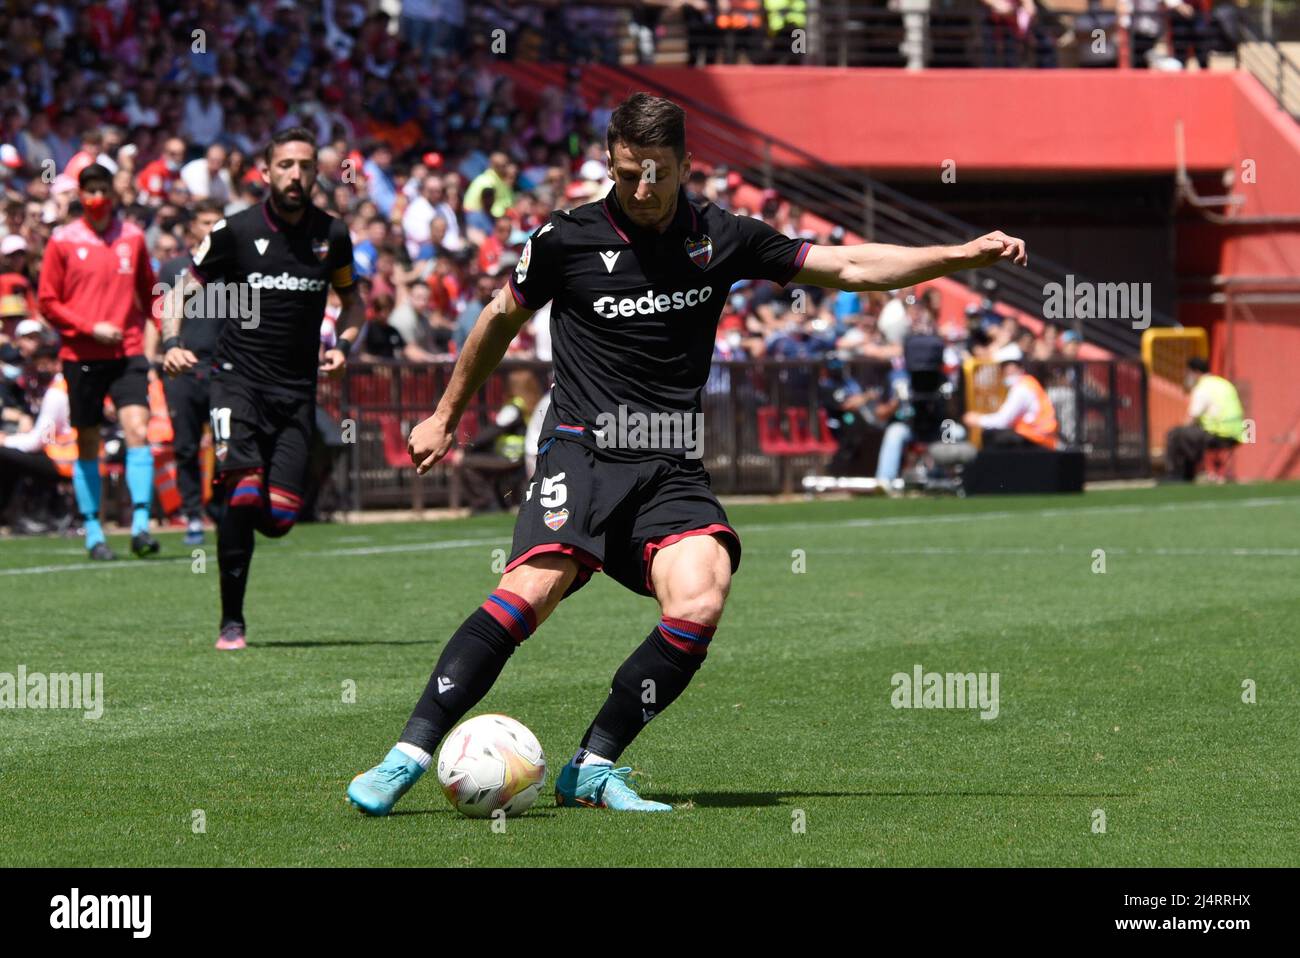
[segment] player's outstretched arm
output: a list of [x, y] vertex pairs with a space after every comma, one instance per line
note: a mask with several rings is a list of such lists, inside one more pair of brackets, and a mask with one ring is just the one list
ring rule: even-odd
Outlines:
[[990, 266], [1003, 259], [1022, 266], [1028, 265], [1024, 240], [995, 231], [959, 246], [907, 247], [871, 243], [848, 246], [813, 246], [793, 282], [850, 291], [891, 290], [905, 287], [963, 270]]
[[451, 450], [459, 421], [470, 401], [500, 362], [510, 343], [534, 312], [518, 303], [508, 287], [503, 287], [481, 312], [460, 353], [445, 391], [434, 414], [413, 429], [408, 442], [408, 452], [420, 475], [425, 474]]

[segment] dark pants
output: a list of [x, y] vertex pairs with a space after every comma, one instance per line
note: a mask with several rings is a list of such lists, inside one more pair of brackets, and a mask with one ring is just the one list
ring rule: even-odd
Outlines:
[[201, 466], [199, 455], [203, 429], [209, 418], [209, 376], [206, 363], [201, 360], [199, 367], [165, 381], [165, 389], [174, 432], [174, 450], [177, 467], [177, 484], [182, 500], [182, 510], [187, 519], [197, 518], [202, 515]]
[[54, 462], [43, 450], [36, 452], [26, 452], [0, 446], [0, 517], [4, 516], [8, 509], [15, 490], [21, 481], [33, 487], [33, 492], [51, 490], [62, 478]]
[[1190, 18], [1174, 12], [1171, 16], [1171, 51], [1173, 56], [1185, 64], [1189, 60], [1188, 53], [1192, 54], [1202, 69], [1207, 69], [1211, 44], [1210, 25], [1200, 12], [1196, 11]]
[[1132, 67], [1142, 69], [1148, 68], [1147, 54], [1162, 37], [1155, 35], [1147, 35], [1136, 31], [1130, 33], [1129, 37]]
[[460, 467], [464, 488], [470, 508], [475, 511], [503, 509], [510, 504], [511, 492], [517, 488], [524, 477], [524, 464], [520, 461], [515, 461], [490, 453], [469, 453], [463, 457]]
[[1166, 473], [1169, 478], [1192, 482], [1195, 478], [1198, 466], [1206, 451], [1210, 446], [1221, 447], [1237, 444], [1233, 441], [1217, 437], [1207, 432], [1197, 424], [1173, 427], [1166, 435], [1165, 450]]
[[827, 474], [831, 476], [861, 476], [873, 474], [869, 463], [863, 462], [863, 454], [871, 437], [871, 429], [860, 415], [854, 413], [849, 421], [841, 420], [839, 429], [835, 433], [837, 449], [827, 466]]
[[1045, 448], [1010, 429], [990, 429], [982, 432], [982, 448], [1011, 449], [1038, 449]]
[[693, 65], [700, 61], [707, 65], [717, 62], [723, 32], [716, 27], [710, 15], [702, 13], [690, 7], [683, 7], [682, 12], [687, 31], [688, 49], [688, 62]]

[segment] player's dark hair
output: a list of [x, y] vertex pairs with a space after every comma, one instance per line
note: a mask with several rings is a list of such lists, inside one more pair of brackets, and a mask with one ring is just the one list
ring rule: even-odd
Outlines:
[[685, 112], [670, 100], [639, 91], [631, 95], [620, 104], [611, 115], [607, 132], [607, 147], [612, 157], [615, 145], [620, 142], [633, 147], [667, 147], [672, 149], [679, 160], [685, 157]]
[[1187, 360], [1187, 368], [1200, 373], [1209, 373], [1209, 364], [1204, 358], [1198, 357], [1192, 357]]
[[278, 132], [271, 137], [263, 152], [263, 160], [270, 165], [274, 149], [278, 146], [291, 142], [305, 142], [312, 146], [314, 154], [316, 147], [316, 139], [314, 134], [306, 128], [301, 126], [294, 126]]
[[193, 218], [206, 213], [215, 213], [220, 216], [224, 216], [225, 210], [224, 204], [219, 201], [210, 199], [204, 199], [194, 204], [191, 211]]
[[88, 189], [92, 184], [112, 187], [112, 175], [106, 167], [97, 163], [91, 163], [81, 170], [78, 176], [78, 184], [81, 189]]

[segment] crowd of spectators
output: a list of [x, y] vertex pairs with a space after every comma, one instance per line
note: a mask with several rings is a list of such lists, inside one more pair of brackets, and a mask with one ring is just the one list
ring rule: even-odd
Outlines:
[[[314, 201], [346, 222], [355, 246], [354, 270], [368, 313], [356, 359], [424, 362], [455, 356], [479, 312], [515, 265], [528, 235], [552, 213], [600, 198], [608, 188], [603, 134], [614, 105], [609, 95], [592, 102], [580, 91], [580, 67], [571, 68], [563, 83], [521, 98], [510, 79], [495, 71], [486, 38], [476, 39], [444, 17], [422, 26], [420, 4], [406, 3], [401, 20], [352, 0], [335, 0], [316, 7], [285, 0], [180, 3], [63, 0], [0, 15], [6, 71], [0, 81], [0, 393], [4, 431], [29, 428], [39, 404], [41, 379], [29, 368], [36, 349], [57, 344], [35, 297], [45, 245], [55, 227], [80, 215], [76, 175], [96, 161], [111, 170], [121, 214], [144, 229], [155, 271], [198, 241], [192, 222], [214, 206], [227, 216], [263, 200], [265, 186], [257, 164], [261, 147], [273, 132], [300, 124], [318, 132], [319, 176]], [[832, 352], [889, 359], [912, 322], [925, 310], [938, 318], [938, 289], [858, 296], [751, 283], [734, 288], [718, 327], [718, 359], [816, 358]], [[687, 189], [739, 214], [761, 217], [783, 232], [818, 242], [842, 242], [839, 230], [809, 231], [798, 208], [745, 184], [737, 171], [703, 167], [693, 175]], [[973, 351], [1015, 339], [1036, 359], [1069, 352], [1070, 341], [1049, 331], [1038, 341], [988, 307], [966, 327], [943, 330], [955, 347]], [[547, 311], [542, 309], [511, 346], [512, 357], [550, 360]], [[527, 11], [516, 11], [510, 29], [530, 30]]]
[[[16, 329], [23, 320], [42, 321], [34, 294], [46, 243], [54, 228], [79, 215], [77, 173], [94, 161], [112, 170], [120, 214], [144, 228], [155, 269], [192, 245], [186, 230], [200, 203], [216, 203], [227, 216], [258, 202], [265, 196], [257, 155], [271, 133], [303, 124], [319, 134], [319, 179], [314, 201], [348, 223], [356, 251], [355, 272], [369, 311], [360, 358], [424, 360], [454, 354], [488, 295], [504, 281], [527, 237], [554, 209], [585, 202], [603, 192], [605, 176], [599, 141], [613, 104], [583, 102], [575, 74], [564, 86], [543, 91], [535, 109], [520, 109], [511, 81], [493, 73], [485, 38], [473, 43], [453, 30], [423, 30], [418, 23], [419, 5], [407, 2], [402, 21], [348, 0], [314, 6], [278, 0], [239, 6], [232, 3], [107, 3], [38, 3], [21, 14], [0, 15], [7, 71], [0, 82], [1, 292], [6, 380], [15, 385], [21, 376]], [[532, 342], [527, 333], [516, 346], [525, 352]]]
[[[564, 85], [540, 91], [535, 109], [520, 109], [512, 81], [495, 73], [483, 43], [451, 51], [456, 30], [394, 30], [396, 22], [357, 3], [339, 2], [316, 11], [285, 0], [252, 4], [37, 3], [26, 15], [8, 17], [8, 77], [0, 86], [0, 170], [4, 192], [0, 234], [0, 309], [10, 341], [18, 321], [40, 318], [33, 293], [45, 242], [54, 227], [77, 214], [76, 174], [96, 161], [112, 170], [122, 214], [145, 229], [156, 268], [187, 248], [186, 227], [201, 201], [216, 202], [229, 215], [263, 198], [256, 153], [269, 134], [300, 122], [317, 131], [321, 143], [316, 202], [345, 220], [354, 239], [357, 275], [369, 310], [361, 356], [419, 361], [456, 354], [481, 306], [516, 262], [525, 239], [553, 210], [589, 202], [608, 189], [602, 136], [613, 102], [586, 102], [573, 69]], [[888, 339], [875, 325], [908, 308], [905, 297], [814, 296], [817, 310], [791, 311], [791, 292], [759, 284], [735, 289], [721, 324], [720, 348], [729, 355], [795, 357], [814, 354], [833, 339], [864, 348]], [[738, 173], [717, 169], [696, 173], [690, 190], [795, 235], [800, 213], [771, 195], [749, 209], [734, 202], [742, 184]], [[513, 348], [524, 355], [536, 347], [535, 330], [526, 330]], [[836, 236], [804, 233], [813, 240], [835, 242]]]

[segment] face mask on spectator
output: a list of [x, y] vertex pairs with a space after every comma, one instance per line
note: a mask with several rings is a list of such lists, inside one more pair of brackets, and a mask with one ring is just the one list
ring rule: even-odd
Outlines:
[[83, 200], [83, 207], [87, 215], [92, 219], [99, 219], [108, 213], [111, 208], [111, 200], [108, 196], [100, 194], [88, 197]]

